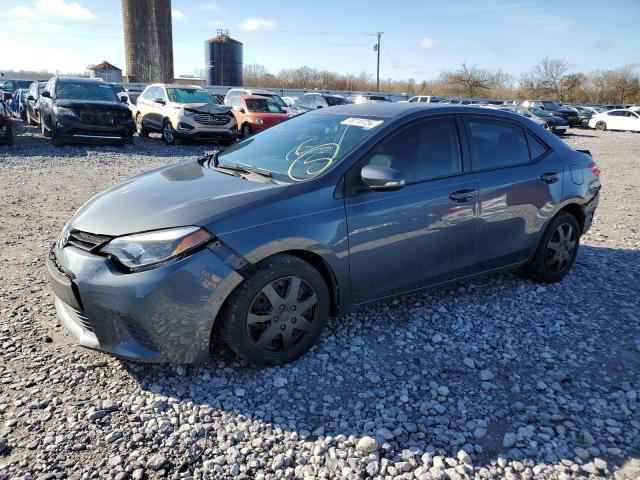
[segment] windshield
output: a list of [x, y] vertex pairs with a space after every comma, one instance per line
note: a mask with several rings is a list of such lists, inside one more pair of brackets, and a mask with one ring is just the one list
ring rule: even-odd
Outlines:
[[44, 90], [47, 84], [47, 82], [39, 82], [37, 87], [38, 93], [42, 93]]
[[543, 102], [539, 102], [547, 109], [552, 110], [557, 110], [562, 108], [556, 103], [551, 101], [541, 101]]
[[215, 98], [205, 90], [198, 89], [176, 88], [167, 88], [167, 92], [170, 102], [185, 104], [192, 103], [206, 103], [215, 105], [219, 104]]
[[325, 96], [325, 100], [326, 100], [329, 106], [342, 105], [347, 104], [352, 102], [349, 101], [345, 98], [337, 96]]
[[89, 81], [58, 81], [56, 87], [56, 98], [60, 99], [83, 100], [117, 101], [119, 100], [111, 86], [105, 83]]
[[551, 117], [552, 115], [546, 111], [538, 108], [530, 108], [529, 111], [533, 113], [535, 115], [541, 117]]
[[249, 112], [268, 113], [285, 113], [273, 100], [264, 98], [266, 99], [247, 99], [246, 102]]
[[369, 117], [365, 118], [356, 118], [345, 115], [310, 113], [296, 117], [272, 127], [226, 149], [219, 157], [220, 166], [227, 164], [243, 165], [271, 172], [274, 179], [291, 182], [299, 182], [312, 179], [322, 174], [343, 160], [349, 151], [375, 132], [384, 123], [383, 119]]
[[281, 107], [287, 107], [287, 105], [284, 101], [279, 95], [267, 92], [263, 93], [255, 93], [255, 92], [252, 94], [256, 95], [270, 98], [271, 99], [277, 104]]

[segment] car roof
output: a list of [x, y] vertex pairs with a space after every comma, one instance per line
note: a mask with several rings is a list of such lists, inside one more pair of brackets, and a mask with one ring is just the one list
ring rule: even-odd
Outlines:
[[398, 117], [415, 112], [432, 113], [448, 113], [453, 114], [458, 113], [488, 115], [499, 115], [507, 118], [518, 119], [520, 122], [523, 117], [514, 113], [469, 105], [430, 103], [386, 102], [363, 104], [349, 104], [341, 105], [315, 110], [313, 114], [341, 114], [348, 115], [373, 116], [387, 118]]
[[193, 89], [204, 90], [204, 88], [200, 86], [196, 85], [174, 84], [176, 83], [155, 83], [148, 86], [162, 86], [166, 88], [176, 88]]
[[242, 95], [236, 98], [247, 99], [264, 99], [273, 101], [271, 98], [256, 94], [252, 94], [248, 95]]
[[78, 82], [76, 81], [91, 83], [108, 83], [103, 80], [104, 79], [98, 78], [79, 77], [73, 76], [57, 76], [58, 81], [71, 81]]

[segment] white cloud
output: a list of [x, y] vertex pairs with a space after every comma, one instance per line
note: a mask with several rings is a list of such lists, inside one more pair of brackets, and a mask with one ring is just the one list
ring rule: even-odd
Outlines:
[[442, 47], [443, 46], [441, 42], [437, 40], [426, 37], [419, 42], [418, 47], [418, 48], [428, 50], [438, 49]]
[[8, 17], [12, 18], [20, 25], [24, 26], [32, 22], [39, 21], [45, 22], [58, 20], [85, 21], [95, 19], [96, 15], [89, 10], [78, 3], [73, 1], [57, 0], [39, 0], [32, 6], [18, 6], [8, 11]]
[[200, 7], [201, 10], [211, 11], [215, 11], [219, 10], [219, 7], [217, 3], [213, 2], [210, 3], [202, 4]]
[[240, 28], [245, 31], [271, 30], [277, 29], [277, 22], [271, 19], [253, 18], [248, 18], [241, 21]]
[[173, 9], [171, 12], [172, 18], [178, 20], [182, 20], [184, 17], [183, 13], [181, 11]]
[[49, 16], [56, 16], [62, 18], [81, 21], [93, 19], [97, 17], [92, 12], [75, 1], [55, 0], [39, 0], [36, 4], [36, 10]]

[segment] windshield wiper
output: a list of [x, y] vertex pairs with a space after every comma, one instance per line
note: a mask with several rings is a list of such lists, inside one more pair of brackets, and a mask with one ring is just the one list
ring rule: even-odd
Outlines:
[[226, 169], [247, 174], [251, 174], [259, 176], [267, 179], [271, 183], [276, 183], [272, 178], [272, 174], [270, 171], [262, 169], [248, 165], [242, 164], [231, 163], [229, 164], [217, 164], [216, 167], [222, 169]]

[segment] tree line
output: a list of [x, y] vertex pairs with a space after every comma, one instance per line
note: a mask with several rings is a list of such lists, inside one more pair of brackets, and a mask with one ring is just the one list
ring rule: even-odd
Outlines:
[[[572, 72], [568, 60], [546, 57], [530, 70], [516, 77], [501, 70], [489, 70], [476, 65], [462, 64], [460, 68], [441, 72], [437, 79], [418, 82], [412, 78], [396, 81], [389, 79], [380, 81], [381, 91], [411, 95], [431, 95], [453, 97], [515, 99], [547, 98], [572, 103], [640, 103], [640, 77], [632, 64], [611, 70], [598, 70], [590, 72]], [[245, 64], [243, 72], [243, 82], [245, 86], [257, 87], [312, 90], [319, 89], [354, 91], [375, 91], [375, 79], [370, 73], [363, 71], [358, 74], [343, 74], [307, 66], [280, 70], [277, 74], [270, 73], [262, 64]]]

